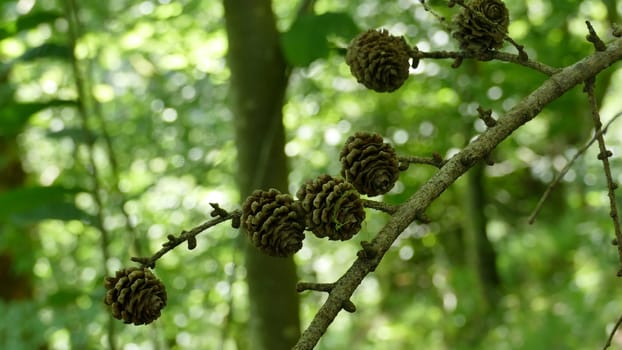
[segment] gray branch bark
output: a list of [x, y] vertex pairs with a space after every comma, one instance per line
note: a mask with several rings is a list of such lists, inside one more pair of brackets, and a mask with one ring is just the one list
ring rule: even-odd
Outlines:
[[447, 162], [443, 167], [414, 193], [399, 209], [373, 240], [372, 245], [376, 248], [377, 254], [373, 259], [359, 257], [339, 280], [335, 284], [327, 299], [293, 348], [297, 350], [311, 349], [315, 346], [342, 308], [343, 302], [348, 300], [365, 277], [376, 268], [391, 245], [410, 223], [425, 211], [427, 207], [461, 176], [467, 172], [471, 167], [481, 160], [514, 131], [538, 115], [544, 107], [571, 89], [622, 59], [622, 39], [617, 39], [610, 43], [605, 51], [597, 52], [563, 69], [552, 76], [500, 118], [495, 126], [488, 129]]

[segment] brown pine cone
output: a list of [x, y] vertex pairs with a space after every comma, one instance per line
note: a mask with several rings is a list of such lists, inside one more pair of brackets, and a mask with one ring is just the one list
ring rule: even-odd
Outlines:
[[383, 138], [378, 134], [374, 134], [363, 132], [358, 132], [354, 135], [349, 137], [346, 142], [340, 153], [340, 161], [342, 165], [341, 174], [348, 182], [352, 183], [359, 193], [366, 194], [372, 196], [386, 193], [393, 187], [399, 176], [398, 159], [395, 151], [391, 145], [383, 142]]
[[260, 251], [271, 256], [284, 257], [290, 256], [302, 248], [302, 242], [304, 238], [304, 213], [289, 194], [283, 194], [274, 188], [268, 191], [256, 190], [246, 199], [243, 205], [242, 223], [250, 240]]
[[351, 184], [340, 178], [334, 178], [328, 175], [322, 175], [317, 178], [304, 184], [296, 194], [306, 214], [306, 222], [307, 228], [320, 238], [327, 237], [331, 240], [347, 240], [360, 231], [362, 222], [365, 218], [365, 211], [359, 194]]
[[368, 88], [380, 92], [390, 92], [400, 88], [409, 76], [409, 60], [411, 50], [403, 37], [391, 36], [387, 30], [369, 30], [360, 34], [352, 40], [348, 48], [346, 56], [346, 62], [350, 67], [350, 71], [357, 80]]
[[166, 290], [164, 285], [149, 269], [136, 267], [131, 267], [116, 272], [115, 277], [107, 277], [105, 280], [105, 287], [107, 290], [104, 301], [110, 308], [112, 315], [116, 318], [122, 320], [126, 323], [132, 323], [136, 325], [148, 324], [159, 318], [162, 309], [166, 306], [167, 300]]
[[[477, 54], [486, 52], [495, 49], [501, 48], [508, 30], [509, 20], [509, 13], [503, 1], [499, 0], [473, 0], [466, 3], [469, 7], [481, 15], [476, 14], [464, 8], [455, 16], [453, 24], [454, 26], [453, 37], [459, 41], [460, 49], [470, 54]], [[489, 23], [481, 18], [482, 15], [493, 23]]]

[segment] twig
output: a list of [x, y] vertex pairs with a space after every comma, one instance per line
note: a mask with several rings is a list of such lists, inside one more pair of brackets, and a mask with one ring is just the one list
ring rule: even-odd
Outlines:
[[586, 21], [585, 23], [586, 23], [589, 33], [586, 37], [587, 40], [593, 44], [595, 49], [598, 51], [603, 51], [607, 48], [605, 44], [600, 38], [595, 31], [590, 21]]
[[363, 249], [357, 252], [357, 256], [360, 258], [367, 259], [372, 259], [376, 257], [378, 253], [378, 249], [373, 245], [373, 243], [366, 241], [361, 241], [360, 243], [362, 248]]
[[[447, 5], [452, 8], [457, 4], [467, 10], [475, 14], [482, 21], [504, 35], [504, 39], [512, 44], [517, 50], [519, 54], [513, 54], [494, 50], [481, 54], [468, 54], [464, 52], [453, 52], [449, 51], [427, 52], [419, 51], [417, 47], [413, 47], [411, 54], [413, 60], [412, 67], [417, 68], [420, 59], [425, 58], [431, 58], [435, 59], [444, 58], [450, 58], [454, 59], [453, 68], [458, 68], [465, 58], [470, 58], [485, 61], [493, 59], [510, 62], [530, 68], [550, 76], [558, 72], [559, 69], [546, 65], [540, 62], [529, 59], [528, 55], [524, 49], [524, 46], [519, 44], [514, 40], [501, 28], [499, 24], [493, 22], [480, 12], [473, 9], [462, 0], [450, 0]], [[449, 33], [451, 29], [444, 16], [438, 14], [423, 0], [419, 0], [425, 10], [437, 18]]]
[[432, 157], [403, 156], [398, 157], [399, 163], [399, 170], [403, 171], [407, 170], [410, 164], [422, 164], [431, 165], [438, 168], [442, 168], [446, 162], [438, 153], [434, 153]]
[[610, 214], [614, 227], [615, 235], [618, 245], [617, 245], [620, 263], [620, 267], [617, 273], [617, 277], [622, 277], [622, 243], [622, 230], [620, 226], [620, 221], [617, 208], [615, 191], [618, 186], [614, 181], [612, 175], [609, 160], [608, 158], [612, 155], [611, 151], [607, 150], [604, 138], [600, 131], [602, 128], [602, 124], [594, 91], [595, 79], [596, 78], [592, 77], [585, 81], [585, 87], [583, 91], [587, 93], [589, 103], [592, 113], [592, 117], [599, 147], [598, 159], [602, 161], [608, 189], [608, 195], [610, 203]]
[[[549, 66], [543, 63], [529, 59], [525, 60], [518, 55], [506, 52], [496, 51], [491, 51], [485, 54], [488, 55], [485, 60], [489, 60], [493, 59], [503, 61], [520, 65], [550, 76], [558, 73], [561, 69]], [[433, 59], [453, 59], [455, 60], [472, 59], [484, 60], [480, 55], [468, 54], [463, 52], [451, 51], [437, 51], [427, 52], [418, 50], [416, 47], [411, 50], [410, 54], [413, 59], [413, 62], [426, 58]]]
[[335, 283], [324, 283], [302, 282], [298, 282], [296, 286], [296, 291], [298, 292], [302, 292], [308, 290], [318, 291], [323, 292], [328, 292], [332, 291], [335, 286]]
[[446, 31], [450, 31], [450, 27], [445, 17], [435, 12], [425, 1], [426, 0], [419, 0], [425, 11], [430, 13], [431, 14], [439, 21]]
[[620, 316], [616, 323], [611, 331], [607, 341], [603, 349], [604, 350], [608, 349], [610, 347], [614, 336], [617, 331], [622, 324], [622, 316]]
[[[86, 140], [88, 159], [87, 172], [89, 169], [92, 181], [92, 187], [90, 191], [97, 208], [96, 213], [97, 221], [95, 225], [101, 233], [100, 248], [101, 248], [104, 274], [109, 276], [108, 262], [110, 258], [109, 244], [110, 242], [110, 234], [104, 223], [103, 200], [101, 194], [101, 188], [99, 172], [95, 159], [95, 143], [92, 132], [89, 127], [87, 106], [86, 102], [89, 98], [88, 90], [86, 86], [80, 65], [74, 53], [79, 34], [80, 22], [78, 16], [78, 10], [75, 0], [65, 0], [63, 3], [66, 19], [69, 27], [68, 34], [68, 38], [69, 46], [72, 48], [70, 58], [71, 67], [74, 77], [76, 92], [78, 96], [77, 113], [80, 120], [81, 128]], [[111, 313], [109, 314], [107, 328], [107, 343], [110, 350], [117, 350], [116, 341], [115, 320]]]
[[526, 67], [540, 72], [549, 76], [551, 76], [561, 71], [561, 69], [547, 65], [541, 62], [529, 59], [525, 60], [521, 59], [520, 55], [505, 52], [497, 51], [493, 51], [492, 54], [493, 59], [504, 61], [521, 65]]
[[[383, 202], [375, 201], [367, 199], [362, 199], [363, 205], [364, 207], [384, 212], [391, 215], [395, 214], [399, 209], [399, 205], [395, 205]], [[421, 213], [417, 216], [416, 220], [422, 223], [428, 223], [432, 220], [429, 219], [425, 213]]]
[[528, 220], [529, 224], [533, 224], [537, 216], [542, 208], [544, 203], [556, 185], [557, 185], [570, 169], [577, 159], [586, 152], [589, 148], [597, 139], [600, 135], [604, 135], [607, 131], [610, 125], [618, 118], [622, 116], [622, 112], [618, 112], [606, 125], [606, 126], [592, 136], [592, 137], [584, 146], [580, 148], [577, 152], [568, 162], [564, 167], [555, 177], [548, 186], [532, 212]]
[[392, 214], [396, 212], [398, 210], [398, 206], [396, 205], [389, 204], [384, 202], [375, 201], [367, 199], [362, 199], [363, 205], [364, 207], [373, 209], [384, 212], [388, 214]]
[[343, 302], [349, 299], [365, 277], [376, 268], [393, 243], [408, 226], [437, 198], [475, 163], [470, 162], [465, 165], [464, 158], [477, 160], [483, 158], [514, 131], [537, 116], [544, 107], [564, 94], [570, 89], [590, 78], [622, 59], [622, 39], [616, 39], [609, 44], [607, 50], [593, 54], [564, 69], [546, 81], [497, 120], [497, 127], [488, 129], [452, 158], [408, 199], [390, 219], [388, 223], [383, 227], [371, 243], [377, 250], [377, 256], [373, 258], [358, 257], [351, 266], [336, 282], [327, 299], [318, 311], [293, 348], [295, 350], [312, 350], [343, 307]]
[[488, 128], [494, 127], [496, 125], [496, 121], [492, 116], [492, 110], [490, 109], [484, 109], [483, 107], [479, 106], [478, 105], [477, 111], [480, 118], [485, 124]]
[[[325, 292], [330, 294], [333, 290], [335, 286], [335, 283], [321, 283], [303, 282], [299, 282], [296, 286], [297, 292], [302, 292], [307, 290], [311, 290], [316, 291]], [[342, 308], [346, 311], [352, 313], [356, 312], [356, 306], [352, 301], [348, 299], [342, 303]]]
[[209, 203], [214, 209], [211, 214], [211, 216], [216, 217], [193, 228], [189, 231], [181, 231], [178, 236], [170, 235], [167, 236], [167, 241], [162, 244], [162, 248], [150, 257], [131, 257], [132, 261], [139, 263], [144, 267], [155, 268], [156, 261], [170, 251], [187, 240], [189, 249], [194, 249], [196, 246], [196, 236], [209, 228], [226, 221], [241, 217], [242, 213], [241, 210], [235, 210], [229, 213], [214, 203]]

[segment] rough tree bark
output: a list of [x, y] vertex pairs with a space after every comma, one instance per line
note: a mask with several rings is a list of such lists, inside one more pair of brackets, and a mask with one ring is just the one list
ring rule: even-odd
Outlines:
[[606, 50], [597, 52], [555, 73], [541, 85], [518, 103], [504, 115], [499, 118], [495, 126], [489, 128], [457, 154], [452, 157], [440, 170], [418, 189], [395, 213], [374, 239], [366, 250], [374, 255], [370, 258], [368, 253], [361, 255], [335, 284], [327, 299], [302, 335], [294, 349], [310, 349], [314, 347], [365, 277], [376, 268], [391, 245], [404, 230], [423, 213], [430, 204], [460, 177], [489, 154], [500, 143], [517, 129], [537, 116], [544, 107], [564, 94], [572, 88], [595, 76], [622, 58], [622, 38], [618, 38], [607, 45]]
[[[288, 192], [286, 158], [284, 151], [284, 127], [282, 123], [282, 106], [287, 83], [286, 66], [279, 44], [279, 37], [270, 0], [245, 1], [241, 0], [224, 0], [226, 26], [229, 43], [229, 64], [231, 75], [232, 108], [235, 114], [236, 144], [238, 155], [238, 182], [242, 200], [256, 189], [276, 188], [284, 192]], [[250, 312], [250, 325], [249, 344], [251, 349], [268, 349], [272, 350], [291, 349], [300, 334], [299, 301], [295, 289], [297, 279], [295, 265], [292, 258], [273, 258], [260, 253], [253, 247], [246, 244], [245, 262], [249, 292]]]

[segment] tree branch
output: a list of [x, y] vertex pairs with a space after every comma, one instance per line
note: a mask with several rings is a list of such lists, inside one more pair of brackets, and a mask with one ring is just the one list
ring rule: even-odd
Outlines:
[[399, 168], [401, 172], [407, 170], [410, 164], [424, 164], [431, 165], [440, 169], [446, 162], [438, 153], [434, 153], [431, 157], [404, 156], [398, 157], [399, 163]]
[[362, 199], [362, 200], [364, 207], [384, 212], [389, 214], [393, 214], [398, 210], [398, 206], [382, 202], [370, 200], [368, 199]]
[[613, 338], [621, 324], [622, 324], [622, 316], [619, 317], [621, 318], [619, 318], [614, 326], [611, 331], [607, 341], [603, 349], [604, 350], [608, 349], [611, 345]]
[[475, 164], [486, 157], [492, 150], [515, 130], [535, 117], [545, 106], [564, 94], [570, 89], [594, 76], [622, 58], [622, 39], [617, 39], [610, 43], [605, 51], [599, 51], [585, 58], [553, 75], [529, 95], [522, 100], [503, 116], [498, 119], [495, 127], [489, 128], [457, 154], [452, 157], [446, 164], [401, 206], [370, 244], [375, 248], [377, 254], [371, 258], [364, 255], [358, 257], [342, 277], [337, 280], [327, 299], [300, 338], [294, 350], [313, 349], [321, 337], [343, 307], [343, 303], [349, 299], [365, 277], [377, 267], [384, 255], [403, 230], [454, 182]]
[[[75, 54], [76, 45], [81, 33], [81, 23], [78, 16], [79, 10], [75, 0], [64, 0], [62, 4], [68, 25], [68, 41], [71, 48], [70, 62], [75, 84], [76, 93], [78, 97], [77, 114], [80, 121], [80, 127], [82, 132], [86, 138], [87, 155], [88, 163], [85, 165], [92, 181], [90, 192], [96, 205], [96, 215], [97, 221], [95, 225], [101, 233], [100, 246], [102, 254], [102, 263], [104, 274], [109, 276], [108, 262], [110, 258], [110, 244], [111, 234], [104, 224], [104, 201], [101, 194], [102, 186], [99, 169], [95, 157], [95, 140], [89, 126], [89, 114], [87, 102], [92, 98], [85, 74], [81, 68], [81, 64]], [[107, 345], [110, 350], [117, 350], [116, 339], [115, 320], [111, 313], [109, 314], [107, 324]]]
[[181, 231], [178, 236], [170, 235], [167, 236], [167, 241], [162, 244], [162, 248], [160, 250], [150, 257], [131, 257], [131, 260], [135, 262], [140, 263], [143, 267], [154, 268], [156, 261], [170, 251], [184, 242], [188, 241], [188, 249], [192, 250], [192, 249], [196, 248], [196, 236], [209, 228], [226, 221], [232, 220], [232, 226], [235, 228], [239, 228], [240, 224], [240, 220], [242, 213], [240, 210], [236, 210], [229, 212], [221, 208], [215, 203], [209, 203], [213, 208], [211, 216], [216, 218], [205, 222], [193, 228], [189, 231]]
[[411, 56], [414, 62], [418, 62], [421, 59], [427, 58], [432, 59], [452, 59], [457, 60], [470, 59], [483, 60], [487, 61], [492, 60], [497, 60], [517, 64], [544, 74], [550, 76], [551, 76], [558, 72], [562, 69], [549, 66], [543, 63], [529, 59], [524, 59], [519, 55], [506, 52], [496, 51], [491, 51], [486, 54], [485, 59], [482, 59], [482, 55], [470, 55], [463, 52], [453, 51], [436, 51], [428, 52], [418, 50], [415, 46], [410, 53]]
[[[615, 235], [617, 243], [617, 247], [620, 263], [620, 268], [618, 269], [617, 276], [622, 278], [622, 243], [622, 231], [620, 225], [620, 221], [617, 208], [615, 191], [618, 186], [614, 181], [612, 176], [609, 158], [613, 153], [606, 148], [604, 137], [602, 133], [602, 124], [594, 92], [595, 78], [592, 77], [586, 80], [584, 90], [587, 94], [594, 126], [596, 140], [598, 141], [599, 149], [598, 159], [602, 161], [603, 167], [607, 182], [608, 194], [610, 202], [610, 216], [613, 222]], [[604, 51], [597, 48], [599, 47], [594, 40], [594, 44], [598, 51]], [[589, 32], [593, 34], [593, 28]]]
[[612, 123], [618, 118], [622, 115], [622, 111], [613, 117], [604, 127], [594, 134], [590, 140], [580, 149], [576, 153], [568, 162], [564, 167], [555, 177], [551, 182], [541, 197], [531, 215], [530, 215], [528, 220], [529, 224], [533, 224], [544, 203], [556, 185], [557, 185], [570, 169], [577, 159], [588, 150], [591, 145], [597, 140], [597, 138], [605, 134]]

